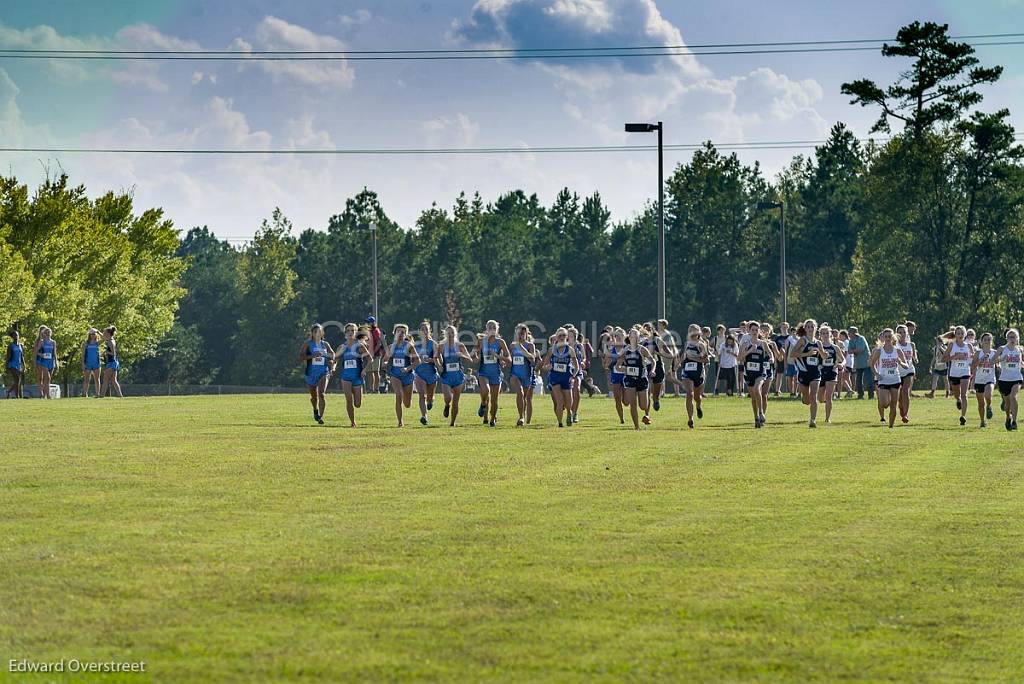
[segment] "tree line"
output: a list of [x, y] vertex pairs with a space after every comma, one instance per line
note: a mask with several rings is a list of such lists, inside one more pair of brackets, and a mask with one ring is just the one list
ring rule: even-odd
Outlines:
[[[507, 330], [518, 321], [630, 323], [653, 318], [656, 311], [657, 206], [650, 202], [630, 220], [614, 221], [598, 193], [583, 196], [566, 188], [547, 206], [520, 189], [486, 202], [478, 195], [459, 194], [449, 207], [430, 206], [409, 230], [394, 223], [371, 190], [359, 192], [322, 228], [296, 232], [280, 210], [264, 221], [250, 243], [236, 249], [205, 227], [192, 229], [179, 240], [157, 209], [133, 216], [129, 195], [108, 195], [92, 202], [63, 178], [44, 183], [30, 200], [13, 178], [0, 183], [0, 295], [5, 321], [48, 322], [57, 336], [80, 342], [87, 320], [116, 323], [124, 332], [124, 349], [133, 382], [272, 384], [298, 382], [297, 348], [316, 320], [362, 321], [373, 308], [371, 223], [377, 227], [380, 317], [385, 330], [394, 322], [451, 321], [476, 330], [493, 317]], [[955, 321], [997, 333], [1021, 322], [1024, 298], [1024, 155], [1006, 111], [980, 112], [980, 87], [998, 81], [1001, 67], [981, 67], [970, 46], [949, 40], [946, 26], [918, 22], [904, 27], [882, 54], [912, 60], [912, 66], [888, 87], [864, 80], [842, 85], [854, 104], [875, 108], [881, 115], [873, 131], [890, 133], [884, 142], [864, 144], [841, 122], [811, 155], [798, 155], [774, 178], [707, 143], [667, 176], [665, 209], [668, 316], [675, 327], [755, 318], [779, 322], [779, 215], [756, 208], [764, 200], [786, 203], [789, 317], [812, 317], [873, 332], [911, 316], [925, 333], [938, 333]], [[95, 233], [75, 237], [80, 225]]]

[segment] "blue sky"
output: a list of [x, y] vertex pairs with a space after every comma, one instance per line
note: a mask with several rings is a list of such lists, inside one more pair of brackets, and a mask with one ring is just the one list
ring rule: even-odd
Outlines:
[[[791, 55], [717, 56], [647, 60], [580, 60], [569, 63], [463, 62], [266, 62], [90, 63], [0, 60], [0, 136], [11, 146], [214, 147], [221, 148], [488, 147], [648, 143], [621, 132], [624, 120], [664, 119], [668, 143], [820, 139], [840, 119], [865, 136], [875, 113], [849, 106], [839, 84], [865, 75], [888, 83], [901, 65], [872, 51]], [[953, 34], [1024, 32], [1024, 4], [1021, 0], [862, 2], [855, 3], [628, 0], [447, 0], [215, 2], [211, 0], [83, 1], [6, 4], [0, 18], [0, 47], [167, 49], [361, 50], [490, 46], [525, 47], [711, 43], [888, 37], [913, 19], [949, 22]], [[379, 192], [387, 212], [408, 228], [433, 201], [447, 208], [460, 190], [481, 192], [486, 200], [514, 187], [536, 193], [547, 203], [563, 185], [584, 194], [599, 190], [618, 220], [636, 214], [653, 192], [654, 155], [633, 154], [406, 157], [211, 157], [63, 155], [5, 155], [5, 169], [34, 184], [48, 170], [64, 169], [95, 193], [111, 188], [132, 188], [140, 206], [161, 206], [180, 229], [206, 223], [221, 236], [248, 237], [277, 205], [301, 228], [320, 227], [364, 186]], [[1002, 82], [985, 92], [984, 108], [1010, 107], [1015, 123], [1024, 124], [1024, 46], [980, 48], [982, 62], [1007, 66]], [[769, 175], [779, 170], [794, 152], [742, 152], [745, 161], [759, 160]], [[668, 164], [685, 161], [687, 153], [671, 153]]]

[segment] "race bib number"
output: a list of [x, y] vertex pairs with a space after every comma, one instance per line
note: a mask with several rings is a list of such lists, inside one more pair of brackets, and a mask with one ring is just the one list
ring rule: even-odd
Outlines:
[[567, 372], [567, 364], [563, 363], [554, 363], [553, 366], [553, 370], [559, 373], [563, 373]]
[[315, 366], [324, 366], [325, 362], [325, 358], [321, 356], [322, 357], [314, 357], [312, 360], [312, 365]]
[[497, 363], [497, 357], [493, 355], [485, 355], [484, 358], [484, 363], [487, 364], [493, 364]]
[[1016, 362], [1012, 361], [1005, 364], [1007, 369], [1009, 370], [1013, 370], [1018, 369], [1020, 365], [1019, 362]]
[[525, 363], [525, 357], [520, 356], [517, 356], [513, 357], [513, 365], [520, 366], [524, 365]]
[[686, 362], [684, 365], [684, 371], [698, 371], [698, 363], [694, 362]]
[[823, 366], [830, 367], [834, 366], [834, 359], [830, 358], [826, 358], [823, 362]]
[[344, 369], [353, 369], [357, 368], [357, 361], [354, 359], [348, 359], [344, 361]]
[[52, 359], [52, 354], [47, 352], [45, 352], [41, 354], [41, 358], [48, 360]]
[[953, 363], [953, 370], [960, 371], [968, 371], [968, 365], [967, 361], [962, 360], [958, 360]]
[[746, 370], [753, 372], [759, 372], [761, 369], [761, 363], [757, 362], [746, 362]]
[[899, 369], [896, 367], [888, 367], [882, 370], [887, 377], [898, 377], [899, 373]]
[[975, 382], [978, 384], [985, 384], [992, 381], [994, 378], [994, 369], [983, 367], [977, 370]]
[[640, 374], [640, 368], [633, 366], [629, 366], [625, 368], [626, 372], [626, 375], [633, 377], [638, 377]]
[[446, 364], [446, 370], [449, 372], [458, 372], [461, 368], [461, 364], [457, 362], [451, 362]]
[[819, 359], [816, 357], [807, 357], [805, 360], [807, 366], [817, 366], [818, 364]]
[[406, 358], [393, 358], [392, 361], [392, 366], [395, 368], [404, 368], [406, 364]]

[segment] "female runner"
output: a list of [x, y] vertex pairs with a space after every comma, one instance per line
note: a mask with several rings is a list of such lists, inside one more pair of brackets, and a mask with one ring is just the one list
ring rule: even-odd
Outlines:
[[817, 322], [813, 319], [808, 319], [797, 329], [798, 341], [791, 347], [789, 357], [791, 362], [795, 364], [798, 370], [798, 381], [802, 402], [809, 407], [809, 428], [815, 428], [820, 380], [820, 363], [824, 357], [820, 342], [816, 338]]
[[647, 392], [649, 384], [648, 369], [655, 365], [655, 359], [647, 347], [642, 344], [640, 328], [634, 327], [629, 331], [628, 340], [619, 357], [615, 371], [623, 374], [623, 400], [630, 408], [630, 412], [635, 430], [639, 430], [638, 406], [645, 411], [642, 421], [646, 426], [650, 424], [648, 397]]
[[419, 399], [419, 406], [421, 414], [420, 422], [423, 426], [428, 424], [428, 412], [432, 409], [434, 396], [438, 381], [438, 376], [435, 358], [436, 346], [431, 333], [431, 327], [429, 321], [423, 321], [419, 328], [420, 340], [416, 347], [417, 354], [420, 360], [415, 369], [415, 386]]
[[688, 328], [687, 339], [684, 345], [682, 355], [682, 378], [684, 389], [686, 393], [686, 406], [689, 428], [694, 429], [693, 415], [695, 406], [698, 420], [703, 418], [702, 401], [703, 386], [705, 381], [705, 364], [709, 357], [707, 346], [702, 338], [700, 325], [692, 324]]
[[567, 343], [574, 348], [578, 364], [574, 368], [571, 385], [571, 401], [567, 421], [574, 424], [578, 423], [578, 411], [581, 398], [581, 387], [584, 375], [584, 345], [582, 344], [578, 330], [573, 325], [566, 325], [567, 335]]
[[94, 328], [90, 328], [87, 333], [87, 338], [82, 347], [83, 393], [83, 397], [88, 398], [90, 383], [93, 387], [94, 395], [100, 395], [100, 352], [99, 331]]
[[974, 352], [973, 347], [966, 342], [966, 329], [961, 324], [954, 328], [954, 338], [950, 343], [944, 355], [944, 361], [949, 365], [949, 383], [954, 388], [954, 392], [957, 399], [957, 406], [960, 411], [960, 425], [966, 425], [967, 399], [969, 388], [970, 367]]
[[38, 335], [33, 350], [38, 377], [38, 384], [41, 398], [50, 399], [50, 387], [52, 376], [58, 366], [57, 359], [57, 347], [55, 342], [52, 338], [52, 330], [48, 327], [42, 324], [38, 330]]
[[992, 388], [995, 382], [995, 367], [997, 352], [992, 349], [993, 337], [991, 333], [984, 333], [980, 339], [980, 348], [976, 351], [972, 364], [972, 374], [974, 378], [974, 387], [976, 394], [980, 419], [980, 427], [984, 429], [987, 425], [986, 420], [993, 418], [992, 401]]
[[[480, 337], [478, 346], [476, 350], [476, 358], [479, 364], [479, 370], [478, 375], [481, 404], [477, 415], [483, 419], [483, 423], [495, 428], [502, 380], [502, 371], [501, 366], [509, 363], [510, 357], [506, 342], [499, 336], [499, 323], [494, 320], [489, 320], [486, 324], [484, 335]], [[488, 419], [488, 402], [490, 410]]]
[[761, 323], [759, 329], [762, 338], [766, 343], [771, 355], [770, 359], [765, 365], [765, 379], [761, 386], [762, 399], [761, 403], [762, 423], [766, 422], [766, 417], [774, 374], [775, 374], [778, 361], [785, 361], [785, 355], [777, 345], [772, 334], [773, 329], [771, 325], [767, 323]]
[[309, 391], [313, 412], [314, 421], [322, 425], [325, 408], [325, 394], [335, 353], [327, 341], [323, 339], [324, 332], [321, 324], [317, 323], [310, 328], [310, 338], [304, 342], [300, 350], [299, 361], [305, 365], [304, 376]]
[[355, 323], [347, 323], [344, 330], [345, 339], [340, 350], [340, 362], [342, 366], [341, 377], [341, 384], [346, 400], [346, 408], [351, 427], [356, 428], [355, 409], [360, 408], [366, 374], [372, 370], [372, 360], [367, 343], [368, 336], [365, 332], [359, 331]]
[[907, 324], [897, 325], [896, 332], [899, 347], [909, 365], [900, 369], [901, 379], [901, 384], [899, 402], [899, 408], [902, 422], [905, 424], [909, 422], [909, 411], [911, 399], [911, 394], [916, 373], [916, 365], [918, 361], [918, 356], [916, 346], [911, 339]]
[[548, 377], [548, 381], [554, 406], [554, 411], [560, 428], [564, 427], [563, 418], [563, 412], [566, 416], [565, 423], [572, 425], [570, 409], [572, 398], [572, 380], [576, 367], [580, 366], [575, 346], [569, 343], [569, 333], [566, 328], [561, 327], [556, 330], [548, 352], [543, 360], [543, 366], [550, 369]]
[[23, 398], [24, 372], [24, 349], [20, 341], [20, 333], [15, 330], [10, 333], [11, 341], [7, 348], [5, 368], [11, 379], [11, 384], [8, 390], [8, 396], [13, 395], [14, 398]]
[[819, 331], [821, 346], [824, 355], [821, 362], [821, 375], [819, 387], [819, 403], [823, 403], [825, 407], [825, 424], [831, 424], [831, 417], [836, 389], [839, 378], [838, 371], [844, 365], [845, 355], [843, 348], [833, 340], [832, 329], [824, 324]]
[[761, 428], [764, 423], [762, 384], [766, 381], [765, 363], [771, 363], [773, 358], [771, 350], [766, 341], [760, 337], [760, 326], [757, 321], [748, 322], [747, 333], [749, 337], [749, 341], [741, 347], [739, 359], [741, 365], [744, 370], [744, 378], [750, 398], [755, 422], [755, 428]]
[[902, 384], [900, 377], [902, 368], [909, 366], [903, 351], [895, 343], [895, 336], [891, 328], [885, 328], [878, 338], [879, 345], [872, 351], [868, 361], [868, 367], [876, 370], [878, 381], [876, 392], [878, 410], [881, 422], [885, 422], [885, 409], [889, 408], [889, 429], [894, 427], [896, 412], [899, 402], [899, 395]]
[[118, 373], [121, 367], [117, 351], [117, 343], [115, 338], [117, 331], [116, 327], [112, 325], [104, 329], [103, 336], [105, 348], [104, 359], [103, 382], [101, 386], [101, 396], [112, 396], [112, 391], [116, 391], [118, 397], [123, 397], [121, 388], [118, 379]]
[[410, 408], [415, 373], [414, 368], [420, 361], [415, 346], [408, 337], [408, 326], [404, 324], [398, 324], [393, 328], [394, 341], [386, 350], [381, 363], [388, 367], [391, 387], [395, 395], [395, 411], [399, 427], [404, 427], [403, 408]]
[[616, 370], [618, 360], [625, 343], [625, 332], [621, 327], [617, 327], [612, 331], [609, 342], [604, 349], [604, 358], [605, 366], [608, 371], [610, 388], [615, 402], [616, 411], [620, 420], [620, 424], [624, 424], [623, 403], [623, 374]]
[[1005, 333], [1006, 345], [1000, 348], [997, 360], [1000, 371], [998, 382], [999, 389], [1002, 396], [1006, 418], [1005, 426], [1007, 430], [1017, 430], [1018, 398], [1023, 379], [1021, 369], [1021, 352], [1019, 331], [1013, 327]]
[[512, 363], [509, 380], [512, 390], [516, 392], [516, 396], [518, 415], [517, 426], [531, 423], [533, 407], [532, 403], [534, 386], [534, 365], [536, 358], [536, 351], [529, 328], [524, 322], [516, 326], [515, 341], [510, 350]]
[[444, 416], [450, 418], [450, 426], [455, 426], [459, 410], [459, 403], [465, 380], [465, 374], [463, 368], [463, 363], [472, 363], [472, 358], [464, 344], [456, 340], [457, 330], [454, 325], [448, 325], [445, 329], [445, 338], [444, 343], [436, 348], [436, 361], [442, 369], [441, 380], [445, 393], [445, 402]]

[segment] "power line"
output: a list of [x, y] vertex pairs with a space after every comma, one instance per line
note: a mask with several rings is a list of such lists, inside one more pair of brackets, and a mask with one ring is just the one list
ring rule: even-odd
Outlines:
[[[279, 52], [195, 51], [93, 51], [0, 50], [0, 59], [32, 60], [169, 61], [314, 61], [440, 61], [590, 59], [601, 58], [633, 58], [691, 56], [781, 54], [877, 51], [882, 45], [837, 45], [830, 47], [797, 47], [775, 48], [766, 43], [763, 48], [750, 49], [708, 50], [698, 49], [688, 46], [596, 48], [532, 49], [504, 49], [497, 51], [432, 51], [357, 52], [353, 51], [317, 52], [283, 51]], [[971, 44], [974, 47], [1024, 45], [1024, 40], [991, 41]], [[789, 45], [806, 45], [823, 43], [793, 43]], [[1016, 36], [1024, 34], [1006, 34]], [[845, 41], [856, 43], [863, 41]]]
[[[657, 149], [657, 145], [591, 145], [587, 146], [506, 147], [474, 148], [360, 148], [338, 149], [233, 149], [216, 148], [180, 149], [81, 148], [61, 147], [0, 147], [0, 153], [104, 154], [161, 155], [245, 155], [358, 156], [383, 156], [523, 154], [592, 153], [610, 153], [649, 152]], [[712, 143], [716, 149], [739, 151], [810, 149], [825, 144], [827, 140], [786, 140], [727, 143]], [[703, 148], [706, 143], [664, 144], [664, 149], [668, 151], [693, 151]], [[865, 138], [857, 140], [862, 143], [886, 143], [890, 138]], [[1024, 140], [1024, 133], [1017, 133], [1014, 140]]]
[[[440, 49], [350, 50], [251, 50], [242, 52], [237, 50], [160, 50], [0, 48], [0, 53], [15, 55], [44, 55], [46, 59], [64, 55], [75, 56], [99, 55], [154, 56], [164, 55], [216, 57], [222, 56], [249, 60], [255, 56], [331, 56], [343, 58], [365, 55], [451, 55], [477, 54], [496, 55], [511, 53], [515, 55], [537, 53], [582, 53], [595, 52], [603, 53], [648, 50], [689, 50], [735, 48], [764, 48], [790, 46], [848, 45], [870, 43], [872, 49], [896, 38], [878, 39], [841, 39], [823, 40], [657, 45], [538, 48], [468, 48]], [[1024, 33], [990, 33], [949, 36], [951, 40], [970, 40], [1024, 37]], [[541, 54], [540, 57], [551, 57], [547, 54]]]

